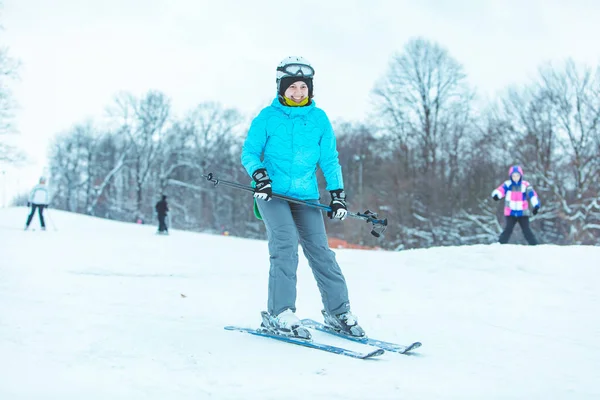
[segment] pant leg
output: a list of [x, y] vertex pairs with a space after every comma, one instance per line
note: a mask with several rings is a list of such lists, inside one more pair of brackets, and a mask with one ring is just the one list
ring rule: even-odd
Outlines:
[[40, 224], [42, 228], [45, 228], [45, 222], [43, 214], [44, 206], [45, 205], [38, 205], [38, 212], [39, 216]]
[[539, 243], [538, 242], [531, 229], [530, 228], [529, 217], [520, 217], [518, 220], [524, 235], [526, 239], [530, 245], [536, 245]]
[[162, 214], [160, 214], [158, 215], [159, 225], [159, 232], [161, 232], [166, 231], [166, 227], [165, 220], [166, 215]]
[[349, 296], [346, 282], [342, 272], [336, 260], [335, 254], [329, 247], [322, 211], [308, 206], [296, 204], [289, 204], [297, 227], [303, 251], [308, 261], [320, 291], [325, 310], [331, 314], [339, 314], [350, 310]]
[[268, 291], [268, 313], [276, 315], [288, 308], [295, 312], [296, 308], [297, 284], [298, 250], [298, 232], [292, 216], [290, 205], [286, 201], [274, 198], [270, 201], [257, 200], [258, 207], [267, 231], [270, 260]]
[[36, 210], [37, 206], [34, 204], [32, 204], [31, 207], [30, 214], [29, 214], [26, 222], [26, 226], [29, 226], [32, 220]]
[[508, 241], [513, 231], [514, 227], [517, 222], [517, 218], [513, 216], [506, 216], [506, 223], [504, 231], [501, 234], [499, 238], [499, 243], [504, 244], [508, 243]]

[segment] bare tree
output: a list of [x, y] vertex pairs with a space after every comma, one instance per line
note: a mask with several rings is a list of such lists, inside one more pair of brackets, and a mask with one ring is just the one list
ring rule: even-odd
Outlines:
[[469, 105], [472, 95], [466, 83], [466, 76], [461, 65], [452, 58], [444, 48], [421, 38], [411, 40], [406, 46], [403, 53], [395, 55], [390, 63], [389, 71], [383, 80], [374, 89], [376, 104], [381, 114], [387, 117], [388, 127], [402, 134], [402, 142], [411, 142], [419, 147], [423, 161], [422, 167], [426, 172], [437, 165], [442, 140], [447, 134], [452, 122], [456, 122], [457, 115], [463, 117], [469, 113]]
[[[600, 68], [593, 69], [577, 66], [570, 59], [560, 70], [549, 65], [540, 70], [541, 86], [551, 100], [554, 112], [557, 117], [557, 128], [562, 149], [568, 156], [565, 168], [569, 175], [562, 188], [553, 192], [561, 204], [559, 218], [571, 225], [568, 237], [577, 243], [594, 243], [600, 236], [600, 219], [596, 218], [600, 210], [598, 204], [600, 200], [600, 154], [597, 146], [600, 136]], [[575, 186], [570, 190], [566, 189], [571, 185]]]
[[[475, 128], [473, 110], [474, 91], [468, 85], [463, 67], [441, 46], [421, 38], [417, 38], [408, 42], [402, 53], [395, 54], [390, 62], [387, 74], [377, 83], [373, 92], [375, 113], [382, 136], [388, 139], [387, 154], [391, 154], [390, 159], [382, 164], [389, 184], [379, 190], [385, 193], [389, 203], [389, 212], [397, 215], [401, 220], [403, 232], [397, 234], [402, 236], [403, 245], [409, 245], [407, 236], [413, 235], [420, 236], [428, 242], [434, 243], [443, 239], [443, 234], [434, 234], [431, 228], [440, 224], [442, 214], [450, 217], [464, 203], [465, 163], [468, 157], [469, 146], [476, 142], [482, 133]], [[422, 229], [428, 230], [427, 236], [418, 232]]]
[[98, 215], [98, 206], [102, 206], [101, 215], [106, 216], [110, 216], [116, 202], [108, 193], [113, 186], [116, 179], [123, 169], [131, 147], [130, 143], [119, 138], [119, 132], [109, 132], [104, 135], [96, 139], [93, 157], [93, 167], [88, 173], [88, 190], [86, 212], [91, 215]]
[[[179, 163], [187, 164], [187, 172], [180, 169], [179, 173], [187, 177], [187, 183], [194, 186], [188, 186], [188, 201], [186, 205], [186, 210], [201, 218], [201, 225], [209, 229], [220, 230], [237, 224], [233, 214], [238, 211], [230, 206], [234, 199], [229, 198], [230, 192], [226, 191], [216, 192], [205, 182], [202, 173], [213, 172], [218, 174], [225, 179], [236, 179], [240, 177], [242, 172], [238, 152], [240, 148], [241, 134], [241, 125], [244, 120], [241, 114], [237, 110], [224, 108], [218, 103], [207, 102], [200, 104], [188, 113], [182, 122], [179, 128], [188, 157], [179, 160]], [[182, 187], [182, 180], [173, 176], [169, 181], [169, 185], [178, 185]], [[218, 196], [227, 199], [227, 202], [219, 201]], [[162, 176], [166, 175], [163, 170]]]
[[150, 91], [143, 98], [139, 99], [130, 94], [122, 94], [116, 98], [111, 114], [121, 119], [121, 132], [129, 138], [130, 149], [126, 162], [131, 173], [134, 189], [134, 202], [135, 206], [132, 210], [136, 219], [143, 218], [145, 211], [151, 209], [150, 205], [144, 203], [144, 192], [145, 186], [159, 154], [162, 141], [162, 136], [167, 126], [167, 121], [170, 114], [170, 101], [162, 92]]
[[458, 174], [458, 165], [462, 147], [462, 141], [471, 122], [471, 102], [474, 94], [466, 82], [466, 76], [461, 65], [451, 57], [445, 49], [438, 45], [421, 38], [410, 40], [403, 52], [394, 56], [391, 60], [388, 73], [374, 88], [375, 106], [383, 122], [382, 128], [392, 134], [398, 142], [398, 147], [412, 154], [411, 165], [418, 175], [420, 192], [419, 197], [422, 204], [440, 207], [438, 194], [440, 185], [447, 189], [454, 187]]
[[69, 211], [78, 212], [83, 211], [87, 202], [86, 189], [90, 181], [87, 171], [91, 166], [90, 164], [94, 139], [90, 125], [76, 125], [73, 129], [57, 137], [54, 142], [50, 155], [50, 170], [56, 194], [53, 199], [55, 206]]
[[7, 139], [2, 138], [15, 133], [13, 122], [13, 117], [14, 103], [12, 93], [9, 87], [9, 82], [15, 80], [18, 76], [17, 74], [19, 63], [9, 55], [8, 48], [2, 47], [0, 50], [0, 162], [14, 163], [24, 160], [25, 156], [23, 152], [15, 146], [8, 143]]

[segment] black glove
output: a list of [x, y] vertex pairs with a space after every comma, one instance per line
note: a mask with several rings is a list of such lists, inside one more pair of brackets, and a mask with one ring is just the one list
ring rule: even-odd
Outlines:
[[30, 207], [31, 205], [31, 203], [29, 202], [27, 202], [27, 207]]
[[532, 215], [537, 215], [537, 214], [539, 210], [539, 206], [535, 206], [537, 207], [534, 207], [532, 213], [534, 214]]
[[254, 197], [261, 200], [270, 201], [272, 197], [272, 189], [271, 184], [272, 182], [265, 168], [260, 168], [253, 173], [252, 177], [256, 183]]
[[331, 201], [330, 205], [331, 209], [327, 214], [330, 219], [336, 218], [341, 220], [345, 219], [348, 213], [346, 203], [346, 195], [343, 189], [338, 189], [336, 190], [330, 191], [331, 197]]
[[496, 194], [494, 194], [493, 197], [494, 200], [496, 201], [500, 200], [499, 196]]

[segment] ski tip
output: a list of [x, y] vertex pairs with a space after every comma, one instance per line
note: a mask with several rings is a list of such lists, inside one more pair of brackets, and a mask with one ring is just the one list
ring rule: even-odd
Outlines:
[[403, 354], [409, 353], [410, 352], [422, 346], [422, 343], [420, 342], [414, 342], [405, 349], [402, 353]]
[[250, 328], [243, 327], [237, 326], [224, 326], [224, 328], [225, 330], [234, 331], [251, 332], [258, 331], [258, 330]]
[[370, 358], [379, 356], [384, 354], [385, 352], [385, 350], [381, 349], [377, 349], [367, 354], [364, 356], [360, 358], [364, 359], [368, 359]]

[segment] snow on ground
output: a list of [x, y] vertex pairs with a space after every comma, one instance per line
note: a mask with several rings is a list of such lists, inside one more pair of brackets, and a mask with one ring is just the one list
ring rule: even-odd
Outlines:
[[[155, 227], [110, 221], [49, 209], [48, 231], [22, 231], [27, 212], [24, 208], [0, 208], [0, 399], [324, 399], [600, 399], [600, 289], [600, 247], [483, 245], [394, 252], [353, 250], [334, 250], [348, 282], [353, 310], [371, 337], [402, 343], [418, 340], [424, 345], [412, 356], [387, 353], [375, 360], [359, 360], [222, 329], [226, 325], [258, 326], [266, 301], [268, 258], [266, 242], [172, 230], [170, 237], [155, 235]], [[301, 255], [298, 276], [298, 316], [320, 319], [320, 297], [306, 261]], [[363, 223], [344, 221], [364, 230]]]

